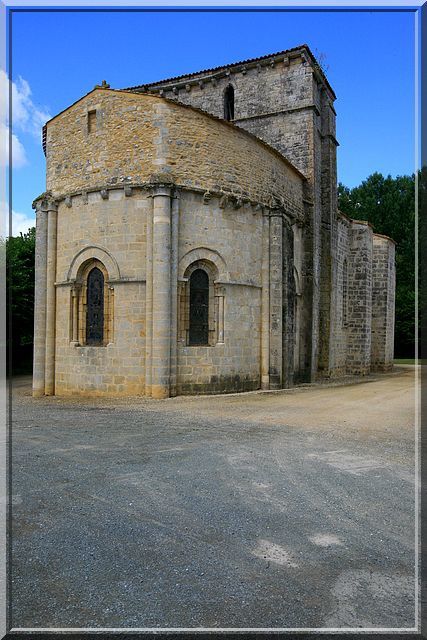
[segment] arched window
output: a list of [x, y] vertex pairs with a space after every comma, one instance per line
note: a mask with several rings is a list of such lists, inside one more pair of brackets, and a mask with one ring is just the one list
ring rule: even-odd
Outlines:
[[86, 333], [86, 345], [102, 345], [104, 338], [104, 277], [102, 272], [99, 268], [95, 267], [89, 273], [87, 279], [87, 304]]
[[209, 278], [207, 273], [202, 269], [197, 269], [190, 275], [190, 306], [189, 329], [189, 345], [209, 345]]
[[[182, 269], [182, 275], [178, 282], [178, 340], [182, 345], [191, 346], [213, 346], [224, 343], [225, 289], [218, 280], [219, 272], [217, 265], [207, 258], [200, 257]], [[198, 253], [206, 250], [201, 248]]]
[[234, 89], [232, 85], [228, 85], [225, 91], [224, 96], [224, 120], [230, 121], [234, 119]]
[[106, 346], [113, 342], [114, 330], [114, 288], [110, 282], [107, 267], [96, 257], [85, 259], [76, 269], [74, 277], [70, 281], [70, 314], [69, 318], [70, 340], [75, 346]]

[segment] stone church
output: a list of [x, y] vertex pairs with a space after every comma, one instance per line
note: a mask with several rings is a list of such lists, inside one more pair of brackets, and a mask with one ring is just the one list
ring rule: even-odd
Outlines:
[[337, 189], [334, 91], [307, 45], [278, 53], [125, 89], [112, 89], [104, 82], [46, 123], [42, 134], [47, 166], [46, 192], [36, 199], [36, 288], [33, 395], [143, 395], [161, 398], [182, 394], [214, 393], [283, 388], [304, 382], [392, 368], [393, 351], [395, 266], [394, 241], [374, 232], [369, 222], [349, 219], [337, 210]]

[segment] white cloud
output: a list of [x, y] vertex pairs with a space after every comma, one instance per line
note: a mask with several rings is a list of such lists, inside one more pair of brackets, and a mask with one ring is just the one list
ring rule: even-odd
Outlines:
[[[24, 166], [27, 162], [25, 151], [21, 141], [18, 137], [17, 131], [25, 134], [29, 134], [41, 141], [41, 131], [44, 124], [51, 116], [46, 109], [38, 106], [33, 102], [31, 89], [27, 81], [20, 76], [16, 82], [11, 82], [12, 107], [12, 125], [13, 129], [12, 140], [12, 153], [13, 167], [18, 168]], [[6, 72], [0, 69], [0, 138], [1, 142], [0, 161], [0, 166], [8, 166], [8, 150], [9, 138], [8, 134], [9, 126], [8, 117], [9, 81]]]
[[[15, 168], [19, 168], [27, 164], [27, 159], [24, 147], [16, 135], [12, 133], [12, 166]], [[6, 167], [9, 163], [9, 128], [4, 122], [0, 122], [0, 139], [1, 143], [0, 158], [0, 167]]]
[[40, 139], [42, 127], [51, 116], [47, 111], [35, 105], [31, 98], [31, 90], [27, 81], [19, 76], [16, 84], [12, 82], [12, 121], [13, 127], [29, 133]]
[[35, 217], [30, 217], [25, 214], [18, 212], [12, 211], [12, 232], [13, 236], [19, 236], [21, 232], [26, 234], [30, 228], [35, 226]]
[[19, 236], [22, 231], [23, 234], [27, 233], [29, 228], [35, 226], [35, 215], [30, 215], [12, 210], [12, 229], [9, 229], [9, 207], [7, 202], [1, 201], [0, 204], [0, 236], [4, 237], [7, 235]]

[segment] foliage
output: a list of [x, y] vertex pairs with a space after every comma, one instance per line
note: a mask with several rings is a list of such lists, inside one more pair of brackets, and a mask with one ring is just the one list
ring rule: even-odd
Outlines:
[[338, 191], [339, 209], [353, 219], [367, 220], [374, 226], [374, 231], [391, 237], [397, 242], [396, 249], [396, 314], [395, 337], [395, 356], [400, 357], [413, 357], [415, 345], [415, 176], [384, 177], [381, 173], [374, 173], [357, 187], [350, 189], [339, 183]]
[[325, 53], [320, 51], [317, 49], [315, 49], [314, 52], [316, 62], [314, 66], [326, 76], [329, 69], [329, 65], [327, 63], [327, 58]]
[[419, 262], [419, 279], [420, 283], [418, 305], [419, 303], [419, 315], [420, 351], [419, 355], [425, 363], [427, 359], [427, 266], [426, 253], [425, 249], [427, 245], [427, 166], [424, 166], [419, 173], [418, 180], [418, 220], [419, 226], [418, 230]]
[[6, 291], [9, 313], [7, 328], [8, 343], [12, 350], [12, 360], [14, 372], [23, 372], [29, 368], [31, 360], [33, 337], [34, 307], [34, 285], [35, 235], [35, 229], [33, 226], [28, 232], [17, 237], [11, 237], [6, 240], [6, 261], [7, 265], [6, 278]]

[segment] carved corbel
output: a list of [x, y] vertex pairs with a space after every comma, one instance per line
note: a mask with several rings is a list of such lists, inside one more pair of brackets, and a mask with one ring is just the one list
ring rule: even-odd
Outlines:
[[219, 202], [219, 206], [221, 209], [225, 209], [227, 207], [228, 203], [228, 196], [225, 194], [223, 194], [220, 199]]

